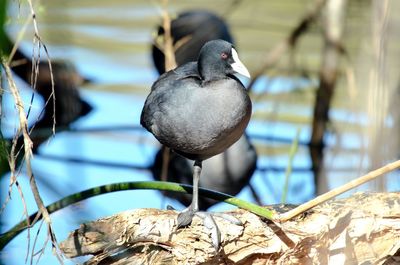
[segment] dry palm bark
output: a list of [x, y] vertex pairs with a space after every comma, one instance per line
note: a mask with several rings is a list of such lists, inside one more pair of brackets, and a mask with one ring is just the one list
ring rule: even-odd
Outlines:
[[[304, 215], [280, 224], [264, 220], [253, 214], [239, 209], [231, 213], [243, 222], [243, 226], [238, 226], [216, 217], [222, 236], [222, 245], [217, 254], [210, 241], [209, 235], [198, 218], [194, 218], [193, 223], [188, 227], [175, 231], [176, 211], [149, 209], [139, 209], [127, 211], [92, 222], [82, 224], [80, 228], [72, 232], [66, 240], [61, 243], [61, 247], [67, 257], [94, 255], [84, 264], [254, 264], [400, 264], [400, 193], [360, 193], [346, 199], [334, 200], [316, 207]], [[284, 208], [276, 206], [275, 210], [280, 211]]]

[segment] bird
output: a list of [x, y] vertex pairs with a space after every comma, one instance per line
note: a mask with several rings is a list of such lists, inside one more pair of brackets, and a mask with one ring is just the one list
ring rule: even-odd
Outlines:
[[[224, 152], [208, 159], [203, 162], [202, 178], [200, 179], [199, 186], [205, 188], [214, 190], [235, 196], [249, 183], [252, 176], [256, 169], [257, 161], [257, 153], [245, 132], [241, 138]], [[234, 40], [227, 24], [222, 18], [212, 12], [204, 10], [192, 10], [181, 13], [175, 19], [171, 21], [171, 34], [174, 44], [181, 42], [182, 43], [175, 51], [175, 58], [178, 66], [196, 60], [201, 48], [206, 42], [216, 39], [221, 39], [234, 44]], [[153, 163], [151, 167], [152, 174], [154, 179], [187, 184], [191, 184], [193, 173], [192, 162], [188, 159], [181, 156], [173, 152], [169, 153], [169, 163], [167, 167], [167, 175], [163, 176], [164, 153], [169, 151], [162, 146], [157, 152]], [[165, 72], [165, 59], [164, 54], [154, 42], [151, 48], [153, 63], [155, 67], [160, 75]], [[178, 200], [187, 207], [191, 202], [191, 196], [183, 193], [165, 192], [167, 196]], [[199, 210], [206, 210], [218, 202], [209, 198], [199, 197]], [[162, 36], [164, 32], [163, 28], [159, 25], [158, 30], [158, 36]]]
[[[45, 102], [49, 102], [44, 106], [44, 110], [40, 118], [34, 125], [36, 129], [52, 128], [54, 119], [57, 127], [66, 127], [79, 118], [87, 115], [92, 110], [92, 106], [79, 95], [78, 86], [90, 82], [81, 76], [74, 65], [70, 62], [65, 60], [51, 60], [51, 68], [54, 84], [55, 112], [54, 112], [52, 100], [53, 92], [49, 62], [44, 61], [40, 61], [37, 67], [39, 72], [36, 78], [36, 85], [32, 85], [32, 71], [34, 62], [19, 49], [17, 49], [12, 60], [12, 71], [28, 84], [42, 97]], [[37, 146], [41, 143], [38, 143], [34, 146]]]
[[[32, 149], [33, 153], [37, 153], [40, 145], [53, 135], [52, 127], [55, 120], [55, 129], [61, 129], [69, 128], [70, 124], [82, 117], [88, 115], [93, 109], [91, 105], [80, 96], [78, 89], [79, 86], [90, 82], [90, 80], [83, 77], [72, 63], [66, 60], [51, 60], [51, 71], [47, 61], [33, 62], [31, 57], [24, 54], [19, 46], [13, 54], [10, 63], [12, 72], [18, 76], [43, 98], [46, 103], [37, 121], [29, 128], [31, 132], [30, 136], [33, 144]], [[18, 167], [22, 159], [24, 151], [23, 145], [24, 143], [22, 135], [17, 138], [16, 151], [18, 152], [17, 165]], [[4, 47], [9, 47], [9, 50], [3, 47], [3, 52], [9, 54], [14, 44], [9, 36], [5, 34]], [[4, 173], [10, 169], [6, 166], [0, 172]], [[10, 148], [12, 139], [8, 139], [8, 145]], [[51, 72], [52, 72], [54, 84], [54, 91], [52, 83]], [[54, 95], [55, 99], [55, 103], [53, 107], [52, 96]], [[37, 76], [32, 70], [37, 68]]]
[[[195, 214], [203, 219], [212, 218], [212, 213], [199, 213], [198, 198], [198, 186], [202, 168], [202, 162], [207, 159], [223, 152], [242, 136], [250, 120], [252, 109], [252, 104], [249, 96], [244, 86], [234, 74], [240, 74], [250, 79], [250, 73], [240, 60], [237, 52], [232, 44], [223, 40], [212, 40], [203, 45], [196, 61], [182, 65], [161, 75], [153, 84], [150, 92], [145, 101], [141, 114], [140, 123], [146, 129], [162, 144], [168, 147], [177, 153], [189, 159], [194, 160], [193, 171], [193, 194], [191, 204], [177, 215], [177, 227], [179, 228], [190, 224]], [[212, 235], [213, 244], [216, 249], [219, 244]]]

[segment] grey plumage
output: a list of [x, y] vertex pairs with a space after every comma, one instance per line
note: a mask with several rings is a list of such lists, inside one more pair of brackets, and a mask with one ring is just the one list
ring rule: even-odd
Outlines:
[[[221, 60], [219, 56], [223, 51], [230, 52], [232, 45], [222, 40], [210, 42], [204, 46], [200, 54], [199, 65], [195, 62], [189, 63], [163, 74], [153, 85], [150, 94], [146, 100], [141, 117], [141, 124], [155, 136], [159, 141], [187, 158], [195, 160], [204, 160], [222, 152], [240, 138], [249, 121], [251, 113], [251, 102], [244, 87], [238, 79], [234, 76], [234, 72], [228, 61]], [[222, 45], [214, 48], [210, 43]]]
[[196, 214], [208, 224], [207, 228], [211, 230], [211, 236], [214, 247], [218, 249], [220, 240], [219, 233], [211, 214], [205, 213], [199, 213], [198, 190], [203, 161], [224, 151], [241, 137], [249, 121], [251, 114], [251, 102], [244, 87], [234, 74], [238, 73], [250, 77], [249, 72], [239, 59], [237, 53], [232, 44], [222, 40], [215, 40], [206, 43], [202, 48], [197, 62], [183, 65], [162, 75], [153, 85], [150, 93], [145, 102], [141, 115], [141, 124], [149, 131], [162, 143], [187, 158], [195, 160], [193, 168], [193, 193], [191, 205], [179, 213], [177, 219], [177, 228], [189, 225]]

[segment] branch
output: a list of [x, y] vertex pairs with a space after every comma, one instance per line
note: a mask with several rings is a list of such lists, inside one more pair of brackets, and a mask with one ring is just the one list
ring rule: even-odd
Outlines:
[[[46, 207], [49, 213], [53, 213], [61, 209], [73, 204], [92, 197], [113, 192], [128, 190], [145, 189], [179, 192], [192, 194], [192, 186], [183, 184], [158, 181], [139, 181], [135, 182], [125, 182], [105, 185], [85, 190], [68, 196]], [[223, 201], [229, 204], [248, 210], [265, 218], [270, 219], [274, 218], [272, 212], [257, 205], [247, 202], [226, 194], [202, 188], [199, 188], [199, 195], [220, 201]], [[36, 217], [38, 222], [41, 218], [38, 213], [34, 213], [26, 220], [24, 220], [5, 233], [1, 234], [0, 239], [0, 251], [15, 237], [31, 224]]]
[[[216, 252], [202, 223], [196, 216], [189, 227], [175, 230], [177, 211], [150, 209], [141, 209], [131, 210], [83, 224], [69, 235], [60, 245], [66, 256], [70, 258], [87, 255], [94, 255], [91, 259], [83, 264], [89, 265], [96, 264], [100, 265], [143, 264], [272, 264], [329, 264], [346, 260], [346, 264], [379, 264], [399, 258], [400, 243], [398, 239], [400, 235], [400, 193], [374, 193], [370, 194], [357, 194], [347, 199], [337, 200], [317, 207], [302, 217], [282, 224], [276, 224], [264, 221], [255, 215], [239, 209], [230, 213], [242, 221], [243, 226], [234, 225], [222, 219], [215, 219], [221, 231], [222, 241], [221, 248]], [[277, 211], [283, 211], [281, 206], [269, 207]]]
[[286, 213], [285, 213], [278, 217], [279, 221], [284, 222], [292, 218], [297, 215], [302, 213], [310, 209], [315, 206], [327, 201], [349, 190], [359, 186], [378, 177], [382, 175], [390, 172], [396, 169], [400, 168], [400, 159], [394, 162], [386, 165], [373, 171], [372, 171], [365, 175], [347, 183], [326, 193], [319, 196], [308, 202], [303, 204], [296, 208]]

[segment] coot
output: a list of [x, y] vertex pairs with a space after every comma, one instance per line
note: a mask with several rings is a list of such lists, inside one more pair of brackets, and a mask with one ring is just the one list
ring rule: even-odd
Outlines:
[[223, 152], [241, 137], [250, 119], [252, 106], [250, 99], [243, 85], [234, 74], [238, 73], [250, 78], [248, 70], [241, 62], [236, 51], [231, 43], [221, 40], [214, 40], [206, 43], [200, 51], [197, 62], [190, 62], [163, 74], [152, 86], [151, 91], [146, 100], [141, 115], [141, 124], [162, 143], [184, 157], [194, 160], [193, 189], [193, 198], [190, 206], [178, 214], [177, 227], [190, 224], [193, 216], [199, 209], [198, 204], [198, 184], [201, 172], [202, 161]]
[[[256, 168], [257, 156], [255, 149], [245, 133], [238, 141], [222, 153], [204, 161], [203, 165], [202, 176], [199, 183], [200, 187], [211, 189], [232, 195], [238, 194], [249, 182]], [[188, 62], [196, 60], [202, 46], [208, 41], [216, 39], [222, 39], [233, 44], [233, 38], [227, 24], [222, 18], [211, 12], [203, 10], [192, 10], [181, 13], [176, 18], [171, 21], [171, 34], [174, 44], [178, 46], [175, 52], [176, 64], [181, 65]], [[193, 168], [191, 161], [173, 152], [169, 153], [169, 162], [165, 160], [164, 152], [170, 152], [161, 146], [156, 155], [152, 168], [153, 177], [158, 180], [164, 180], [187, 184], [192, 184]], [[154, 64], [159, 73], [163, 74], [165, 70], [165, 60], [163, 52], [154, 43], [152, 46], [152, 56]], [[167, 196], [177, 199], [182, 203], [187, 206], [191, 203], [191, 195], [180, 193], [166, 192]], [[217, 201], [204, 197], [199, 197], [199, 206], [200, 210], [205, 210], [216, 203]], [[158, 36], [162, 36], [165, 32], [161, 26], [158, 29]], [[166, 176], [162, 176], [164, 168], [164, 163], [168, 163]]]

